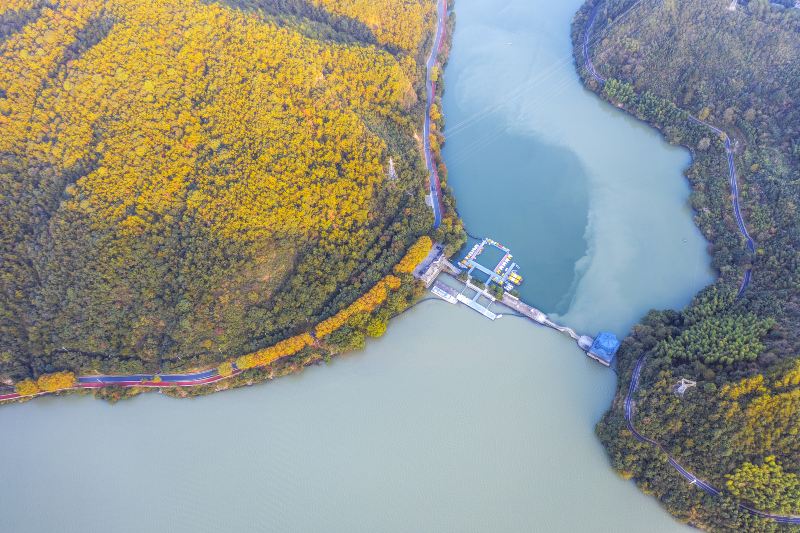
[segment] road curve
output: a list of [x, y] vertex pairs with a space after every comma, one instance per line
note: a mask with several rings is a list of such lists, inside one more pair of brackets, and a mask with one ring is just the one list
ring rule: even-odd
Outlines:
[[[633, 422], [634, 411], [633, 406], [634, 397], [638, 387], [646, 356], [646, 353], [638, 359], [633, 371], [624, 404], [624, 414], [627, 427], [637, 440], [650, 444], [656, 447], [668, 457], [669, 464], [685, 479], [710, 495], [717, 496], [721, 495], [721, 491], [708, 482], [703, 480], [684, 467], [668, 453], [660, 443], [644, 435], [637, 430]], [[800, 516], [774, 514], [758, 510], [743, 503], [736, 503], [740, 508], [752, 514], [784, 524], [800, 524]]]
[[[714, 496], [719, 496], [721, 491], [695, 475], [670, 456], [660, 443], [644, 435], [637, 430], [633, 422], [633, 399], [638, 388], [642, 370], [647, 354], [640, 357], [634, 368], [624, 404], [624, 414], [627, 426], [636, 439], [656, 447], [667, 455], [669, 464], [685, 479], [705, 492]], [[745, 239], [748, 251], [755, 253], [755, 243], [748, 232], [740, 210], [737, 174], [735, 165], [733, 144], [729, 136], [720, 129], [697, 118], [689, 115], [689, 120], [700, 125], [707, 127], [717, 135], [723, 138], [728, 162], [733, 211], [740, 232]], [[584, 31], [583, 46], [584, 65], [590, 76], [602, 86], [607, 80], [596, 71], [590, 55], [590, 46], [591, 34], [598, 10], [602, 2], [598, 2], [591, 12]], [[752, 514], [784, 524], [800, 524], [800, 516], [774, 514], [758, 510], [742, 503], [736, 503], [740, 508]], [[745, 272], [737, 295], [742, 295], [749, 285], [752, 277], [752, 269], [748, 268]]]
[[582, 48], [585, 66], [587, 71], [593, 79], [601, 85], [602, 85], [606, 82], [606, 78], [600, 75], [595, 68], [590, 53], [590, 40], [591, 34], [594, 24], [601, 2], [599, 2], [592, 10], [584, 32], [583, 44]]
[[431, 50], [426, 63], [426, 107], [423, 132], [423, 146], [426, 165], [429, 175], [429, 192], [432, 203], [432, 208], [434, 215], [434, 230], [440, 226], [442, 217], [441, 187], [430, 144], [431, 118], [431, 111], [436, 91], [436, 85], [432, 78], [433, 70], [437, 63], [437, 58], [444, 40], [446, 21], [446, 6], [447, 0], [437, 0], [437, 26]]
[[[690, 115], [689, 120], [699, 125], [704, 126], [723, 139], [728, 162], [729, 174], [729, 179], [732, 199], [733, 211], [739, 231], [745, 239], [747, 248], [750, 253], [755, 253], [756, 247], [755, 242], [749, 234], [743, 219], [741, 212], [739, 199], [738, 178], [735, 164], [733, 144], [730, 137], [723, 131], [710, 124]], [[748, 267], [745, 271], [738, 293], [739, 297], [743, 294], [749, 285], [752, 277], [752, 269]]]
[[[746, 247], [751, 254], [755, 252], [756, 246], [746, 227], [741, 211], [739, 198], [738, 179], [736, 170], [733, 144], [730, 137], [724, 132], [718, 128], [691, 115], [688, 115], [690, 121], [707, 128], [723, 139], [727, 155], [733, 212], [739, 231], [746, 241]], [[582, 49], [585, 68], [591, 77], [601, 86], [608, 80], [598, 73], [593, 63], [590, 52], [591, 42], [591, 36], [597, 14], [602, 2], [601, 0], [592, 10], [584, 30]], [[738, 296], [743, 295], [752, 280], [752, 268], [748, 267], [745, 271], [738, 292]], [[628, 13], [642, 1], [638, 0], [623, 15]]]
[[[128, 388], [133, 387], [157, 388], [164, 387], [191, 387], [209, 384], [240, 374], [241, 370], [237, 369], [234, 363], [234, 372], [229, 376], [220, 375], [216, 368], [195, 373], [177, 374], [144, 374], [79, 376], [74, 387], [52, 392], [61, 392], [70, 390], [95, 389], [112, 386]], [[441, 188], [430, 145], [430, 114], [436, 87], [431, 78], [436, 61], [444, 39], [446, 22], [447, 0], [437, 0], [437, 27], [430, 54], [426, 63], [426, 95], [427, 99], [425, 116], [423, 141], [426, 163], [429, 174], [429, 185], [434, 215], [434, 228], [438, 228], [442, 217]], [[18, 399], [24, 397], [18, 393], [0, 394], [0, 401]], [[50, 393], [43, 392], [38, 394], [25, 396], [26, 399]]]

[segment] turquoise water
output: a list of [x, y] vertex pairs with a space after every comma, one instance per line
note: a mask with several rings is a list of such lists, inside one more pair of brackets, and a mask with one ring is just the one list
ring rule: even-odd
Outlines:
[[[87, 398], [48, 398], [0, 410], [1, 531], [15, 532], [158, 531], [182, 533], [211, 531], [450, 532], [672, 532], [684, 529], [630, 483], [617, 478], [592, 430], [614, 394], [615, 374], [586, 358], [568, 338], [511, 316], [492, 322], [467, 309], [429, 300], [392, 322], [388, 334], [362, 351], [274, 382], [193, 400], [173, 400], [153, 393], [113, 406]], [[704, 245], [686, 207], [688, 188], [680, 173], [689, 161], [686, 152], [665, 145], [656, 134], [582, 90], [570, 61], [569, 22], [580, 1], [512, 0], [499, 8], [491, 0], [459, 0], [455, 49], [446, 73], [447, 160], [462, 215], [472, 233], [491, 236], [510, 247], [524, 274], [523, 297], [586, 334], [605, 327], [622, 334], [650, 307], [681, 306], [710, 278]]]
[[444, 152], [449, 171], [448, 183], [455, 189], [460, 213], [472, 235], [489, 235], [511, 248], [525, 278], [522, 297], [548, 312], [567, 313], [575, 326], [593, 329], [605, 326], [623, 334], [642, 313], [652, 307], [681, 307], [699, 287], [710, 281], [705, 243], [693, 224], [687, 204], [688, 187], [681, 171], [690, 163], [687, 151], [665, 145], [657, 133], [587, 93], [578, 81], [571, 58], [568, 23], [581, 2], [536, 0], [504, 2], [501, 8], [489, 0], [461, 0], [457, 7], [457, 27], [453, 52], [446, 71], [447, 90], [444, 100], [447, 141]]
[[505, 255], [505, 252], [494, 246], [487, 245], [476, 259], [476, 262], [490, 270], [494, 270]]

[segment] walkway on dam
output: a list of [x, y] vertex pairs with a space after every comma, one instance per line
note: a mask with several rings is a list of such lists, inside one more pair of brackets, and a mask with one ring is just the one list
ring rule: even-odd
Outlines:
[[[503, 314], [492, 311], [490, 306], [498, 300], [484, 289], [475, 285], [469, 280], [465, 281], [457, 280], [465, 285], [459, 290], [438, 280], [434, 282], [431, 292], [440, 298], [452, 304], [462, 303], [492, 320], [501, 318]], [[527, 318], [541, 325], [551, 328], [572, 338], [581, 349], [588, 352], [592, 346], [594, 339], [587, 335], [580, 335], [571, 328], [559, 324], [552, 320], [542, 311], [526, 303], [517, 297], [505, 292], [499, 303], [520, 315]], [[471, 298], [463, 293], [469, 288], [475, 293]], [[485, 306], [478, 301], [482, 297], [489, 301], [489, 305]]]

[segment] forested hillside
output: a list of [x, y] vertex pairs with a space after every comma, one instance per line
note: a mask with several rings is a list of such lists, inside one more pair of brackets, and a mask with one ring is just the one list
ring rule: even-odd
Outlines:
[[[590, 0], [576, 16], [573, 32], [577, 60], [589, 89], [660, 129], [669, 141], [690, 148], [694, 161], [688, 172], [696, 221], [706, 238], [719, 281], [704, 291], [683, 311], [652, 311], [624, 343], [619, 356], [620, 388], [612, 408], [598, 427], [615, 467], [653, 494], [677, 517], [711, 531], [785, 531], [797, 529], [749, 514], [738, 503], [766, 512], [800, 516], [800, 249], [800, 9], [790, 9], [761, 0], [731, 4], [730, 0]], [[658, 443], [683, 466], [723, 490], [722, 496], [714, 497], [690, 484], [668, 463], [666, 454], [650, 443], [637, 441], [625, 425], [624, 401], [635, 362], [644, 355], [644, 370], [634, 400], [634, 423], [639, 432]], [[732, 139], [743, 220], [756, 245], [751, 252], [734, 218], [724, 138]], [[582, 45], [587, 21], [598, 8], [589, 52], [597, 72], [609, 81], [600, 84], [583, 68]], [[675, 385], [683, 378], [697, 382], [682, 395], [676, 394]], [[723, 136], [690, 119], [690, 115], [723, 130]], [[742, 285], [746, 271], [752, 270], [751, 283]]]
[[[4, 0], [0, 5], [0, 381], [8, 383], [60, 370], [105, 372], [174, 370], [219, 363], [302, 333], [351, 304], [387, 275], [420, 235], [430, 232], [432, 217], [424, 201], [426, 178], [418, 137], [424, 108], [422, 56], [435, 22], [434, 2], [425, 0], [383, 0], [379, 12], [371, 2], [328, 0], [312, 3], [296, 1], [104, 0]], [[380, 17], [391, 9], [395, 27]], [[389, 158], [398, 172], [389, 177]]]

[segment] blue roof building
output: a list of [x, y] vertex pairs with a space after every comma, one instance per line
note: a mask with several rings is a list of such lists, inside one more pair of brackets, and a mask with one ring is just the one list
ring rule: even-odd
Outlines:
[[589, 350], [588, 355], [604, 365], [609, 366], [620, 346], [620, 342], [614, 333], [607, 332], [600, 332], [596, 337]]

